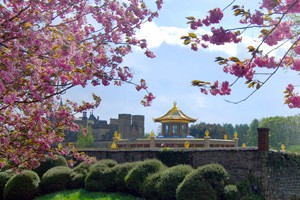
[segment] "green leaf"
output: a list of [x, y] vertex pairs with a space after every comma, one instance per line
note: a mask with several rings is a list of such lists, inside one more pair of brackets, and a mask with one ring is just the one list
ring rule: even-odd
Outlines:
[[188, 39], [190, 37], [188, 36], [181, 36], [180, 39]]
[[217, 57], [215, 58], [215, 62], [221, 61], [226, 59], [223, 59], [225, 58], [218, 56], [220, 57]]
[[254, 87], [255, 83], [256, 82], [251, 82], [248, 86], [248, 88]]

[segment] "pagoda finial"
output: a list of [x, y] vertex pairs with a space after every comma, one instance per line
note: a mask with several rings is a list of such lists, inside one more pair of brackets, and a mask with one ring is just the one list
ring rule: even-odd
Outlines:
[[174, 106], [175, 108], [177, 106], [177, 102], [175, 100], [173, 104]]

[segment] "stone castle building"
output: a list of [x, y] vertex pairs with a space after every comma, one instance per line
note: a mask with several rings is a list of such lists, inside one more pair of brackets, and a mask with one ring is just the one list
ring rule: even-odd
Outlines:
[[[94, 138], [95, 143], [103, 141], [112, 141], [115, 130], [120, 134], [122, 138], [127, 139], [135, 139], [144, 137], [145, 130], [144, 123], [145, 119], [143, 115], [119, 114], [117, 119], [113, 118], [110, 119], [109, 123], [105, 120], [100, 120], [98, 116], [97, 119], [91, 111], [89, 118], [87, 115], [87, 112], [83, 112], [83, 116], [74, 121], [82, 127], [92, 126], [92, 131]], [[73, 132], [67, 132], [65, 135], [65, 142], [77, 142], [77, 133]]]

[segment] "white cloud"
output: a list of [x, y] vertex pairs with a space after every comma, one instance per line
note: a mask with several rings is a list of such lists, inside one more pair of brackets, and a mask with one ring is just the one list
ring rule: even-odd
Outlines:
[[[149, 48], [158, 48], [164, 43], [171, 45], [174, 45], [187, 48], [191, 48], [188, 46], [184, 45], [182, 40], [180, 38], [181, 36], [186, 35], [191, 31], [190, 29], [186, 28], [170, 27], [164, 26], [159, 27], [153, 22], [147, 22], [142, 25], [140, 30], [137, 33], [137, 37], [141, 39], [143, 38], [147, 39], [148, 47]], [[208, 49], [210, 51], [221, 51], [226, 53], [229, 55], [236, 55], [237, 53], [237, 45], [235, 44], [227, 44], [219, 46], [215, 45], [210, 45]], [[200, 29], [195, 32], [195, 33], [199, 34], [203, 34], [208, 33], [207, 31]]]

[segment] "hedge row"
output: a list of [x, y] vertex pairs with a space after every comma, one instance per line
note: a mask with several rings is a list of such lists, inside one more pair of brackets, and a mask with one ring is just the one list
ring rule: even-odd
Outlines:
[[[236, 185], [228, 185], [230, 176], [224, 167], [218, 164], [210, 164], [199, 167], [195, 169], [188, 165], [183, 164], [171, 167], [168, 167], [158, 160], [154, 159], [145, 160], [145, 161], [130, 163], [125, 163], [119, 164], [112, 160], [102, 160], [92, 164], [84, 162], [80, 164], [72, 169], [64, 165], [54, 166], [43, 173], [41, 179], [36, 172], [30, 171], [26, 171], [20, 174], [17, 174], [11, 177], [11, 173], [5, 172], [0, 172], [0, 199], [10, 200], [11, 199], [32, 199], [36, 196], [59, 191], [77, 188], [84, 188], [89, 191], [106, 192], [124, 192], [147, 199], [166, 200], [174, 200], [172, 199], [183, 200], [185, 199], [194, 200], [202, 199], [207, 200], [215, 200], [219, 199], [230, 200], [235, 200], [242, 199], [246, 200], [255, 199], [262, 199], [257, 192], [251, 190], [251, 186], [253, 179], [246, 180]], [[48, 164], [44, 163], [43, 170], [52, 163], [48, 160]]]

